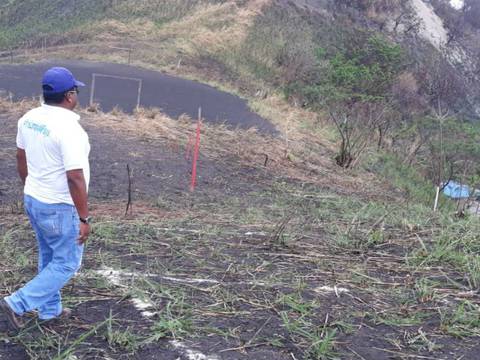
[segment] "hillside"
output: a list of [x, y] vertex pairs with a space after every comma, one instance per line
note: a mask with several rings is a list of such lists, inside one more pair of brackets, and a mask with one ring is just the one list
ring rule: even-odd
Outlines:
[[[439, 74], [445, 74], [451, 90], [440, 96], [460, 119], [470, 121], [478, 118], [479, 96], [478, 28], [468, 21], [468, 16], [455, 9], [445, 0], [438, 0], [428, 3], [421, 0], [361, 2], [337, 1], [279, 1], [267, 0], [241, 1], [151, 1], [135, 2], [124, 0], [91, 2], [78, 0], [69, 4], [56, 0], [33, 11], [35, 1], [10, 1], [1, 7], [0, 15], [0, 54], [5, 62], [32, 61], [54, 57], [132, 63], [140, 66], [209, 82], [249, 96], [284, 93], [292, 95], [304, 105], [319, 100], [306, 98], [305, 90], [315, 83], [325, 70], [324, 62], [341, 52], [348, 51], [349, 44], [358, 43], [377, 33], [401, 47], [405, 54], [402, 67], [396, 70], [404, 77], [398, 89], [403, 97], [417, 97], [416, 104], [407, 104], [414, 111], [422, 110], [429, 111], [429, 103], [435, 102], [432, 88]], [[355, 34], [362, 35], [364, 39], [351, 40]], [[325, 58], [319, 63], [319, 49]]]
[[[480, 334], [478, 295], [478, 219], [474, 217], [459, 218], [452, 216], [452, 209], [442, 200], [441, 212], [434, 213], [422, 203], [420, 194], [428, 194], [428, 186], [414, 174], [387, 158], [382, 159], [385, 176], [405, 186], [404, 191], [394, 190], [376, 176], [364, 170], [339, 171], [332, 159], [334, 151], [316, 135], [310, 138], [308, 149], [304, 141], [292, 140], [287, 158], [284, 140], [268, 138], [245, 130], [232, 131], [220, 126], [203, 126], [198, 188], [194, 193], [188, 192], [190, 161], [185, 155], [195, 127], [188, 119], [172, 120], [153, 110], [141, 111], [132, 116], [115, 113], [105, 114], [82, 110], [81, 115], [92, 142], [92, 177], [90, 206], [95, 222], [85, 255], [83, 269], [63, 293], [64, 302], [75, 309], [73, 319], [52, 324], [40, 324], [31, 313], [28, 327], [17, 335], [8, 334], [0, 321], [0, 357], [7, 359], [160, 359], [353, 359], [390, 359], [393, 354], [401, 358], [417, 356], [445, 359], [476, 359]], [[3, 130], [0, 140], [2, 177], [0, 181], [0, 231], [2, 296], [32, 276], [36, 267], [32, 232], [18, 202], [21, 190], [15, 183], [14, 139], [18, 116], [36, 103], [2, 101], [0, 123]], [[126, 214], [126, 164], [133, 168], [133, 208]]]
[[[0, 62], [17, 64], [56, 59], [121, 63], [207, 83], [245, 98], [250, 108], [276, 126], [277, 134], [207, 122], [202, 124], [198, 183], [195, 192], [189, 191], [192, 169], [192, 148], [196, 127], [188, 116], [170, 117], [160, 109], [140, 108], [128, 115], [115, 108], [106, 114], [94, 106], [78, 109], [92, 143], [91, 211], [95, 219], [82, 270], [64, 292], [65, 302], [75, 310], [71, 321], [44, 325], [29, 313], [29, 326], [18, 334], [8, 334], [0, 321], [0, 359], [161, 359], [218, 360], [253, 359], [298, 360], [477, 359], [480, 348], [480, 246], [478, 209], [442, 196], [440, 188], [453, 179], [474, 188], [480, 188], [479, 66], [476, 24], [470, 6], [458, 11], [446, 1], [351, 0], [174, 0], [30, 1], [6, 0], [0, 7]], [[28, 99], [16, 101], [0, 96], [0, 254], [0, 295], [5, 295], [36, 273], [33, 233], [23, 212], [15, 165], [16, 119], [38, 103]], [[130, 190], [134, 208], [127, 209], [128, 185], [127, 164], [133, 172]], [[436, 187], [440, 194], [438, 211], [432, 211]]]

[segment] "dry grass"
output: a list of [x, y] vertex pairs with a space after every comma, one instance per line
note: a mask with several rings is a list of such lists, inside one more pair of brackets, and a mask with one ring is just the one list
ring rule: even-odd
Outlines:
[[39, 103], [36, 101], [26, 99], [21, 101], [13, 101], [7, 97], [0, 97], [0, 112], [11, 117], [20, 116], [27, 111], [33, 107], [38, 105]]
[[[320, 136], [297, 133], [287, 143], [284, 137], [271, 137], [260, 134], [253, 129], [247, 130], [229, 128], [225, 126], [202, 123], [202, 129], [201, 150], [202, 154], [219, 162], [229, 162], [232, 158], [244, 165], [267, 169], [277, 175], [336, 189], [354, 193], [359, 192], [366, 196], [375, 196], [381, 183], [371, 175], [364, 173], [346, 172], [338, 168], [332, 160], [334, 153], [331, 144], [325, 146], [326, 141]], [[101, 113], [85, 118], [89, 125], [105, 127], [128, 134], [152, 140], [166, 142], [172, 148], [182, 150], [195, 135], [196, 125], [189, 117], [182, 117], [177, 120], [170, 118], [156, 110], [148, 109], [142, 109], [133, 115]]]
[[[263, 154], [268, 153], [273, 161], [265, 170], [272, 178], [272, 185], [252, 194], [225, 195], [221, 202], [217, 197], [198, 197], [194, 203], [179, 196], [171, 199], [175, 207], [135, 202], [134, 217], [123, 219], [124, 204], [120, 201], [93, 203], [92, 210], [96, 218], [84, 273], [66, 293], [65, 300], [77, 310], [74, 322], [57, 329], [60, 350], [50, 344], [56, 335], [49, 332], [46, 336], [30, 330], [7, 340], [24, 348], [36, 357], [72, 348], [79, 357], [91, 349], [71, 342], [104, 318], [85, 317], [104, 301], [103, 316], [110, 308], [119, 313], [118, 306], [130, 307], [130, 311], [117, 314], [116, 333], [100, 330], [88, 340], [91, 347], [116, 356], [125, 353], [125, 341], [115, 342], [115, 334], [129, 335], [136, 352], [148, 343], [144, 338], [160, 330], [162, 340], [178, 336], [212, 349], [212, 341], [221, 345], [220, 355], [236, 352], [254, 358], [255, 347], [276, 345], [277, 358], [287, 351], [295, 351], [295, 358], [334, 359], [334, 347], [350, 358], [349, 346], [373, 340], [385, 351], [384, 360], [393, 350], [400, 358], [417, 357], [420, 346], [427, 346], [420, 356], [437, 354], [434, 345], [451, 342], [454, 350], [468, 343], [460, 337], [471, 337], [474, 342], [479, 333], [478, 312], [477, 297], [459, 276], [469, 275], [476, 282], [478, 271], [449, 266], [467, 248], [470, 256], [477, 253], [478, 224], [465, 220], [448, 220], [443, 213], [433, 214], [427, 209], [412, 204], [378, 201], [369, 191], [383, 192], [370, 184], [366, 173], [341, 173], [329, 156], [328, 142], [312, 135], [307, 147], [300, 131], [291, 140], [291, 153], [285, 157], [285, 139], [262, 136], [254, 131], [235, 130], [203, 124], [201, 154], [220, 162], [228, 157], [236, 164], [263, 167]], [[181, 150], [196, 127], [188, 118], [171, 119], [154, 109], [141, 109], [133, 115], [92, 112], [80, 108], [83, 121], [93, 132], [95, 127], [110, 128], [119, 140], [125, 137], [164, 143]], [[0, 259], [2, 295], [12, 290], [34, 271], [31, 235], [26, 219], [8, 209], [0, 209], [0, 249], [8, 255]], [[0, 110], [14, 122], [19, 114], [37, 104], [32, 101], [13, 103], [3, 99]], [[152, 302], [153, 325], [133, 308], [129, 299], [140, 295]], [[107, 283], [96, 271], [106, 267], [126, 273], [117, 287]], [[272, 117], [282, 113], [281, 101], [266, 98]], [[156, 350], [159, 359], [169, 344], [163, 341]], [[295, 109], [296, 117], [309, 116], [300, 109]], [[225, 331], [216, 339], [218, 327]], [[187, 327], [175, 320], [187, 320]], [[208, 327], [214, 318], [215, 330]], [[385, 324], [392, 331], [385, 335]], [[304, 179], [311, 185], [295, 182]], [[326, 344], [315, 349], [311, 344]], [[320, 173], [311, 172], [315, 165]]]
[[[271, 3], [271, 0], [251, 0], [240, 6], [234, 1], [227, 1], [221, 4], [200, 3], [190, 11], [188, 15], [163, 23], [158, 23], [151, 19], [107, 19], [76, 28], [65, 34], [45, 50], [37, 47], [16, 50], [16, 62], [31, 62], [54, 58], [77, 59], [126, 63], [128, 53], [117, 48], [132, 48], [132, 64], [150, 69], [163, 71], [205, 81], [215, 81], [217, 86], [223, 82], [221, 69], [210, 69], [206, 72], [199, 71], [197, 67], [202, 58], [216, 58], [224, 54], [237, 53], [255, 18], [261, 11], [263, 7]], [[217, 76], [210, 76], [209, 71], [215, 72]], [[247, 81], [256, 81], [252, 78]]]
[[326, 137], [322, 145], [331, 148], [331, 135], [322, 130], [324, 125], [316, 114], [289, 105], [279, 94], [271, 93], [262, 81], [246, 73], [242, 73], [241, 79], [228, 78], [226, 64], [213, 60], [203, 64], [204, 59], [223, 58], [223, 62], [229, 62], [240, 49], [256, 17], [261, 13], [263, 8], [271, 4], [272, 0], [250, 0], [239, 6], [236, 1], [227, 1], [221, 4], [212, 4], [200, 2], [188, 15], [160, 25], [149, 19], [121, 20], [108, 19], [72, 30], [70, 35], [75, 39], [82, 39], [77, 43], [52, 46], [45, 51], [35, 48], [19, 52], [16, 62], [28, 61], [33, 62], [51, 58], [79, 59], [120, 63], [127, 63], [128, 53], [119, 48], [132, 48], [131, 60], [133, 65], [140, 66], [148, 69], [164, 71], [190, 79], [199, 80], [232, 93], [247, 92], [250, 96], [250, 105], [254, 110], [277, 126], [284, 135], [286, 153], [290, 152], [290, 147], [295, 145], [290, 140], [300, 141], [306, 137], [315, 137], [314, 142]]
[[[220, 51], [229, 51], [240, 44], [244, 39], [256, 15], [260, 13], [263, 6], [268, 5], [272, 0], [252, 0], [241, 6], [237, 6], [236, 1], [228, 1], [222, 4], [216, 4], [200, 3], [189, 15], [162, 25], [157, 24], [152, 20], [146, 19], [138, 19], [121, 21], [113, 19], [104, 20], [75, 29], [64, 35], [66, 41], [70, 36], [74, 39], [81, 38], [80, 44], [84, 50], [83, 56], [94, 57], [95, 52], [88, 51], [93, 48], [97, 49], [102, 48], [107, 49], [112, 45], [132, 46], [137, 52], [136, 61], [148, 60], [147, 55], [165, 57], [161, 53], [180, 54], [184, 56], [196, 56], [200, 54], [213, 54]], [[75, 54], [64, 46], [56, 47], [48, 48], [48, 56]], [[43, 56], [41, 49], [31, 48], [29, 54], [30, 56], [39, 57]], [[97, 55], [106, 55], [101, 52]]]
[[167, 25], [159, 34], [161, 36], [180, 38], [179, 48], [188, 53], [194, 51], [198, 53], [225, 51], [241, 44], [245, 38], [248, 30], [251, 25], [255, 17], [259, 14], [263, 7], [272, 1], [266, 0], [254, 0], [249, 2], [244, 6], [238, 7], [235, 2], [229, 2], [219, 5], [210, 5], [197, 10], [194, 14], [185, 18]]
[[[262, 115], [272, 119], [276, 118], [275, 122], [282, 132], [279, 136], [266, 136], [259, 133], [254, 129], [247, 130], [230, 128], [224, 125], [202, 124], [201, 154], [219, 162], [227, 162], [234, 159], [245, 166], [254, 167], [270, 171], [278, 175], [332, 189], [337, 192], [354, 193], [367, 197], [378, 197], [380, 188], [385, 189], [385, 183], [372, 174], [360, 170], [347, 172], [336, 166], [333, 160], [335, 152], [334, 143], [328, 140], [327, 126], [312, 113], [301, 109], [291, 107], [279, 97], [269, 97], [256, 103]], [[196, 123], [186, 116], [175, 119], [170, 118], [157, 109], [139, 109], [135, 114], [131, 115], [116, 111], [108, 113], [90, 111], [91, 109], [78, 109], [86, 125], [94, 127], [105, 127], [122, 133], [127, 136], [137, 136], [145, 139], [164, 142], [171, 148], [182, 152], [195, 135]], [[0, 110], [14, 119], [32, 107], [38, 106], [38, 102], [26, 100], [15, 104], [4, 98], [0, 103]], [[281, 124], [285, 125], [283, 130]]]

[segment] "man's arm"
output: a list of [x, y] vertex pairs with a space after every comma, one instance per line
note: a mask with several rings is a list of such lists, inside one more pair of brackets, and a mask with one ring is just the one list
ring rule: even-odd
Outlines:
[[23, 184], [25, 185], [26, 178], [28, 174], [28, 172], [26, 156], [25, 150], [17, 147], [17, 153], [16, 157], [17, 161], [17, 170], [20, 178]]
[[[86, 183], [84, 177], [82, 169], [77, 169], [73, 170], [66, 171], [69, 189], [71, 196], [80, 218], [87, 218], [89, 214], [88, 207], [88, 196], [86, 187]], [[80, 222], [80, 232], [79, 243], [82, 244], [86, 241], [90, 232], [90, 225]]]

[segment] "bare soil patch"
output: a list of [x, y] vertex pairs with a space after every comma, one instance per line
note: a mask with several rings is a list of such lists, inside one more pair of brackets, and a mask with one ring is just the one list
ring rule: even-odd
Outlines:
[[[404, 205], [396, 205], [366, 173], [338, 173], [332, 162], [330, 149], [318, 146], [319, 156], [307, 156], [292, 144], [289, 157], [281, 140], [252, 132], [232, 131], [223, 127], [204, 126], [198, 190], [194, 193], [188, 192], [190, 163], [185, 155], [194, 127], [188, 120], [173, 121], [154, 111], [145, 111], [134, 116], [81, 112], [92, 143], [92, 211], [95, 218], [94, 232], [89, 242], [82, 271], [64, 293], [65, 302], [74, 309], [74, 320], [46, 327], [33, 320], [29, 328], [17, 336], [11, 336], [0, 330], [0, 358], [65, 358], [72, 353], [79, 359], [101, 358], [174, 359], [310, 359], [476, 359], [478, 332], [476, 305], [480, 302], [477, 293], [467, 291], [467, 281], [447, 268], [413, 266], [411, 252], [419, 248], [418, 235], [428, 246], [432, 228], [415, 223], [407, 214], [400, 220]], [[0, 118], [2, 128], [0, 165], [2, 169], [1, 187], [0, 249], [5, 255], [0, 260], [0, 295], [7, 294], [35, 273], [33, 235], [19, 203], [20, 191], [15, 183], [14, 138], [18, 113], [11, 112]], [[134, 168], [134, 206], [132, 215], [123, 217], [126, 200], [126, 163]], [[435, 287], [422, 283], [424, 279], [438, 281]], [[430, 225], [440, 220], [431, 217]], [[266, 153], [270, 161], [264, 166]]]

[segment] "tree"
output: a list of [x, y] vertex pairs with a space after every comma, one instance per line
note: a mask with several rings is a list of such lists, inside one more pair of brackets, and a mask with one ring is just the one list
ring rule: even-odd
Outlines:
[[473, 124], [460, 121], [454, 117], [445, 114], [441, 117], [431, 117], [425, 122], [430, 124], [429, 134], [426, 144], [426, 156], [424, 160], [428, 176], [434, 185], [439, 185], [442, 189], [450, 181], [454, 179], [460, 180], [464, 182], [469, 177], [473, 176], [478, 170], [477, 162], [480, 157], [480, 144], [479, 146], [480, 134], [479, 127]]
[[365, 149], [371, 142], [372, 137], [378, 136], [377, 146], [381, 146], [394, 118], [393, 111], [392, 84], [402, 66], [403, 56], [401, 48], [397, 45], [390, 43], [377, 35], [371, 35], [363, 37], [355, 37], [349, 40], [343, 52], [339, 52], [329, 60], [324, 76], [319, 83], [307, 87], [304, 93], [310, 103], [316, 104], [320, 107], [327, 107], [330, 117], [338, 132], [340, 139], [338, 153], [335, 159], [338, 165], [347, 168], [354, 166]]
[[456, 112], [464, 107], [467, 94], [465, 83], [454, 68], [441, 56], [436, 55], [428, 59], [426, 59], [423, 66], [417, 71], [417, 77], [421, 86], [420, 90], [426, 97], [431, 113], [438, 116], [450, 112]]
[[419, 168], [423, 170], [425, 175], [439, 191], [452, 180], [458, 180], [463, 183], [469, 178], [475, 175], [478, 169], [477, 163], [480, 158], [480, 126], [458, 119], [454, 110], [459, 108], [458, 102], [465, 94], [464, 84], [458, 77], [453, 68], [441, 57], [433, 57], [426, 62], [423, 68], [417, 72], [419, 88], [425, 99], [425, 107], [429, 110], [424, 116], [420, 113], [407, 124], [399, 136], [409, 140], [403, 142], [405, 153], [405, 162], [411, 165], [415, 159]]

